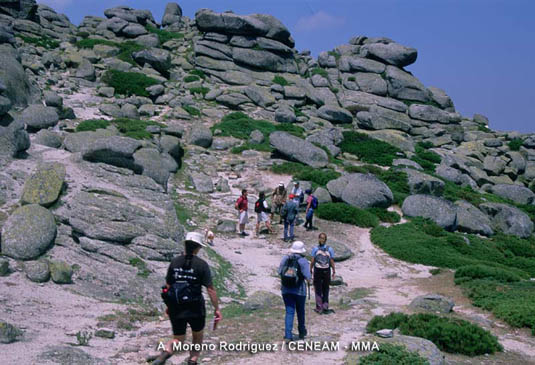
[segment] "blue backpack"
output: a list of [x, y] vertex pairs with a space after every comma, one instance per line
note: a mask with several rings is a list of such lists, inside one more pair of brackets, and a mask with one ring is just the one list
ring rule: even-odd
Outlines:
[[314, 196], [312, 196], [311, 207], [312, 209], [316, 209], [317, 208], [319, 204], [318, 199]]

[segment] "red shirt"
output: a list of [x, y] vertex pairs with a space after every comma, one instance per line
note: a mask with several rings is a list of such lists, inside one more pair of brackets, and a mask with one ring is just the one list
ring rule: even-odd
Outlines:
[[237, 202], [238, 208], [240, 211], [249, 209], [248, 208], [248, 202], [247, 197], [241, 196], [240, 197]]

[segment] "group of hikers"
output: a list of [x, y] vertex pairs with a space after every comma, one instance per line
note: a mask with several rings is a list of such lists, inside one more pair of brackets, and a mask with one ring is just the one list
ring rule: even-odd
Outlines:
[[[258, 199], [255, 203], [254, 210], [257, 215], [257, 220], [255, 232], [258, 237], [261, 225], [263, 222], [270, 233], [274, 233], [271, 223], [277, 213], [280, 217], [279, 224], [284, 224], [284, 235], [283, 239], [286, 243], [294, 240], [294, 227], [299, 224], [300, 218], [299, 219], [300, 206], [305, 202], [304, 198], [307, 194], [305, 213], [305, 221], [304, 226], [307, 231], [316, 229], [312, 223], [315, 209], [318, 207], [318, 199], [313, 194], [311, 188], [303, 192], [298, 181], [295, 181], [289, 195], [283, 182], [280, 182], [277, 188], [275, 188], [271, 196], [271, 206], [270, 208], [266, 200], [265, 192], [260, 192]], [[245, 230], [245, 226], [248, 222], [248, 193], [247, 189], [243, 189], [240, 196], [235, 204], [235, 208], [238, 212], [239, 234], [244, 237], [250, 235]]]
[[[166, 277], [166, 285], [162, 287], [162, 298], [167, 307], [166, 312], [170, 320], [173, 334], [173, 338], [164, 345], [161, 353], [148, 359], [154, 365], [162, 365], [169, 359], [184, 341], [187, 325], [191, 326], [192, 336], [192, 344], [188, 361], [189, 365], [197, 364], [203, 339], [206, 317], [206, 311], [202, 288], [204, 286], [214, 309], [213, 330], [222, 319], [218, 297], [212, 282], [212, 275], [208, 264], [198, 256], [200, 249], [206, 246], [206, 237], [196, 232], [188, 232], [184, 240], [185, 252], [172, 260], [169, 266]], [[283, 257], [277, 270], [281, 280], [281, 292], [285, 307], [285, 325], [284, 340], [289, 342], [304, 339], [307, 335], [305, 320], [305, 305], [308, 287], [308, 295], [310, 300], [310, 284], [314, 285], [316, 306], [315, 312], [319, 314], [329, 314], [334, 312], [329, 306], [329, 287], [331, 279], [335, 277], [334, 250], [327, 245], [327, 235], [323, 232], [318, 235], [318, 245], [314, 247], [310, 253], [312, 259], [310, 263], [306, 258], [307, 249], [302, 241], [294, 241], [288, 254]], [[297, 314], [298, 330], [298, 336], [293, 335], [294, 315]]]

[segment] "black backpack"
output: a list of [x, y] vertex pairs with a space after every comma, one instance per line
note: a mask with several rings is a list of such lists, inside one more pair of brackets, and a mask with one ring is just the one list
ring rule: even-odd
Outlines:
[[299, 286], [302, 280], [302, 275], [299, 263], [298, 264], [299, 256], [290, 255], [286, 261], [284, 266], [282, 270], [281, 279], [281, 284], [286, 287], [291, 288], [295, 288]]
[[314, 267], [318, 269], [329, 269], [330, 267], [330, 262], [331, 258], [329, 250], [329, 246], [322, 247], [320, 246], [317, 251], [314, 257], [314, 263], [315, 263]]
[[[178, 280], [173, 283], [169, 289], [165, 288], [162, 291], [161, 295], [164, 302], [168, 307], [173, 307], [195, 303], [202, 301], [202, 289], [200, 284], [194, 284], [187, 280]], [[184, 269], [191, 269], [191, 259], [187, 257], [185, 264], [181, 267]]]
[[262, 199], [258, 199], [255, 204], [255, 206], [254, 210], [256, 213], [260, 213], [264, 211], [264, 206], [263, 204], [264, 200]]

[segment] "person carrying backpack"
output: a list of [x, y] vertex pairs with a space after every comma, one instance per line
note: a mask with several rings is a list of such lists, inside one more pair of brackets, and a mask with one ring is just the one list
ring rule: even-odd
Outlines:
[[300, 204], [303, 203], [304, 199], [304, 194], [302, 189], [301, 189], [299, 181], [297, 181], [293, 182], [294, 186], [290, 192], [290, 194], [294, 196], [293, 199], [296, 203], [297, 207], [297, 212], [296, 221], [299, 221], [299, 212]]
[[[281, 216], [284, 221], [284, 236], [283, 240], [286, 242], [290, 241], [294, 239], [294, 228], [297, 215], [297, 204], [294, 199], [294, 195], [290, 193], [289, 199], [281, 209]], [[289, 234], [287, 233], [289, 228]]]
[[[272, 195], [271, 219], [271, 221], [273, 221], [274, 215], [275, 213], [280, 214], [280, 212], [282, 208], [286, 201], [286, 196], [287, 192], [283, 182], [281, 181], [278, 186], [274, 191]], [[280, 217], [279, 224], [283, 224], [283, 219], [284, 218]]]
[[326, 246], [327, 235], [323, 232], [318, 235], [319, 245], [313, 248], [312, 253], [311, 251], [312, 260], [310, 264], [310, 270], [313, 271], [313, 279], [316, 303], [316, 313], [323, 314], [327, 314], [334, 313], [333, 309], [329, 309], [329, 292], [331, 277], [331, 268], [332, 270], [332, 278], [336, 277], [335, 276], [334, 251], [330, 246]]
[[297, 311], [299, 339], [305, 339], [307, 332], [305, 322], [306, 283], [310, 283], [311, 276], [309, 264], [304, 255], [306, 251], [304, 243], [300, 241], [297, 241], [292, 244], [289, 255], [284, 256], [280, 264], [278, 271], [281, 278], [281, 291], [285, 307], [285, 333], [284, 338], [287, 342], [297, 340], [292, 333], [293, 327], [294, 316]]
[[317, 209], [318, 205], [319, 205], [317, 197], [314, 196], [311, 189], [307, 189], [304, 193], [308, 194], [306, 212], [306, 221], [304, 225], [307, 231], [313, 230], [314, 228], [312, 224], [313, 216], [315, 209]]
[[[173, 258], [168, 269], [166, 277], [166, 285], [162, 289], [162, 298], [167, 306], [167, 313], [171, 323], [174, 338], [166, 344], [166, 349], [155, 360], [152, 364], [160, 365], [165, 363], [167, 359], [173, 355], [173, 347], [184, 341], [188, 323], [192, 330], [193, 344], [202, 344], [206, 312], [204, 298], [202, 294], [202, 286], [205, 286], [214, 309], [214, 324], [223, 319], [219, 307], [217, 294], [212, 282], [211, 272], [208, 264], [197, 256], [201, 248], [206, 246], [203, 242], [203, 234], [195, 232], [188, 232], [185, 239], [185, 254]], [[197, 364], [200, 352], [191, 350], [188, 364]]]
[[264, 222], [270, 233], [274, 233], [271, 226], [269, 217], [267, 213], [269, 211], [267, 203], [265, 200], [265, 193], [260, 191], [258, 200], [255, 203], [255, 207], [254, 209], [257, 214], [256, 235], [257, 236], [259, 235], [260, 223]]
[[243, 189], [241, 193], [242, 193], [240, 197], [238, 199], [235, 204], [235, 209], [237, 209], [239, 213], [238, 214], [239, 225], [240, 235], [243, 236], [248, 236], [248, 235], [245, 231], [245, 226], [248, 221], [248, 209], [247, 190]]

